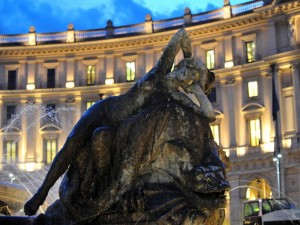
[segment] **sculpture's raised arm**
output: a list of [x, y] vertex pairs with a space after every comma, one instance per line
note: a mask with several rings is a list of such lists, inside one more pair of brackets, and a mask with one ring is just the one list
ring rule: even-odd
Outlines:
[[180, 29], [172, 38], [168, 44], [165, 48], [160, 58], [157, 63], [156, 68], [155, 67], [153, 68], [157, 70], [157, 73], [164, 74], [165, 74], [169, 73], [173, 65], [174, 61], [175, 58], [180, 49], [182, 49], [184, 56], [184, 58], [189, 58], [192, 56], [191, 41], [185, 29]]

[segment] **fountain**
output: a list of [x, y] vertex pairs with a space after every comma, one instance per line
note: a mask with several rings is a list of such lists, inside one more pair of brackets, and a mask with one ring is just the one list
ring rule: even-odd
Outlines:
[[[23, 211], [24, 204], [32, 195], [42, 183], [49, 169], [50, 165], [48, 164], [42, 165], [43, 163], [30, 162], [22, 163], [23, 159], [11, 157], [8, 157], [4, 151], [3, 157], [3, 161], [8, 163], [2, 165], [0, 172], [0, 185], [1, 199], [8, 208], [13, 216], [25, 216], [24, 209]], [[44, 106], [28, 100], [27, 104], [17, 107], [15, 113], [1, 131], [1, 135], [4, 140], [12, 140], [16, 145], [20, 142], [21, 118], [27, 115], [31, 115], [31, 119], [29, 123], [26, 124], [26, 130], [35, 129], [35, 127], [40, 126], [40, 122], [49, 117], [51, 121], [47, 121], [51, 124], [57, 124], [61, 128], [62, 132], [66, 133], [70, 131], [72, 124], [68, 121], [61, 118], [53, 117], [47, 112], [45, 104]], [[59, 186], [62, 179], [58, 179], [58, 180], [50, 191], [45, 202], [40, 208], [38, 212], [43, 214], [49, 205], [50, 205], [59, 197], [58, 194]], [[75, 110], [71, 108], [59, 107], [55, 110], [55, 115], [61, 115], [61, 112], [67, 111], [69, 112]], [[2, 215], [8, 214], [2, 210]], [[40, 116], [36, 117], [38, 111]], [[26, 141], [31, 141], [31, 138]]]
[[[227, 202], [225, 193], [230, 187], [225, 175], [231, 163], [221, 148], [214, 142], [209, 123], [215, 119], [214, 110], [206, 95], [210, 92], [214, 79], [214, 74], [207, 69], [198, 58], [191, 56], [192, 52], [190, 40], [185, 30], [181, 29], [174, 36], [164, 50], [161, 57], [153, 68], [124, 95], [107, 98], [94, 104], [81, 118], [72, 130], [63, 147], [56, 156], [40, 188], [24, 206], [24, 212], [30, 216], [34, 215], [45, 200], [50, 189], [61, 175], [65, 174], [61, 183], [59, 192], [60, 198], [49, 207], [44, 214], [38, 215], [34, 222], [27, 220], [27, 224], [169, 224], [175, 225], [188, 224], [198, 224], [215, 225], [222, 224], [225, 217], [224, 209]], [[175, 56], [182, 48], [184, 59], [171, 71]], [[189, 95], [195, 96], [190, 99]]]

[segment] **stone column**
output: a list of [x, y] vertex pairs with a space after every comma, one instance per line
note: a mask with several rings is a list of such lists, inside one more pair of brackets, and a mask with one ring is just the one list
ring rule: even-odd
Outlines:
[[262, 122], [263, 130], [262, 138], [263, 142], [267, 145], [264, 146], [266, 151], [272, 151], [273, 153], [273, 149], [270, 148], [270, 144], [268, 144], [274, 140], [270, 138], [275, 136], [274, 129], [272, 129], [273, 125], [272, 112], [272, 76], [269, 69], [265, 70], [267, 71], [261, 71], [261, 73], [265, 74], [263, 78], [262, 85], [262, 89], [264, 90], [264, 94], [262, 97], [264, 102], [266, 106], [262, 118], [263, 124]]
[[[222, 119], [221, 128], [219, 129], [229, 131], [229, 117], [227, 116], [228, 108], [228, 102], [226, 85], [226, 81], [224, 80], [221, 81], [221, 86], [220, 90], [221, 92], [220, 96], [222, 96], [222, 102], [224, 115], [227, 115]], [[224, 149], [228, 149], [230, 146], [230, 136], [229, 132], [226, 132], [222, 133], [222, 146]]]
[[300, 137], [300, 102], [298, 98], [299, 98], [300, 94], [300, 82], [299, 66], [300, 62], [298, 60], [297, 62], [293, 62], [291, 67], [293, 80], [294, 96], [293, 94], [294, 105], [294, 109], [295, 121], [296, 131], [297, 137]]
[[225, 61], [224, 66], [225, 68], [229, 68], [233, 66], [234, 66], [233, 63], [233, 53], [232, 40], [232, 36], [230, 35], [224, 37], [224, 45], [225, 57]]
[[[34, 151], [28, 149], [27, 146], [27, 142], [28, 138], [27, 133], [27, 114], [22, 114], [21, 117], [21, 128], [22, 134], [20, 140], [20, 145], [18, 146], [18, 150], [20, 154], [18, 154], [18, 159], [20, 162], [31, 161], [34, 159]], [[21, 103], [21, 108], [26, 107], [27, 102], [26, 100], [22, 100]]]
[[113, 55], [109, 55], [111, 56], [106, 56], [106, 77], [105, 84], [113, 84], [114, 82], [114, 59]]
[[225, 110], [225, 104], [224, 107], [224, 114], [227, 115], [228, 115], [229, 128], [228, 133], [229, 131], [229, 137], [230, 143], [229, 147], [231, 148], [236, 147], [236, 119], [236, 92], [235, 88], [236, 84], [236, 81], [233, 77], [231, 80], [227, 80], [226, 82], [227, 96], [226, 96], [228, 100], [227, 99], [226, 113]]
[[[75, 99], [75, 103], [72, 105], [76, 108], [73, 109], [75, 109], [74, 114], [73, 125], [75, 125], [80, 118], [82, 113], [83, 113], [81, 108], [82, 104], [82, 103], [81, 99], [82, 100], [80, 96], [76, 96]], [[85, 108], [84, 111], [86, 110]]]
[[[67, 66], [67, 70], [66, 79], [65, 87], [69, 88], [73, 88], [75, 85], [74, 78], [75, 74], [74, 72], [75, 64], [75, 60], [73, 59], [67, 59], [66, 62]], [[62, 86], [64, 86], [63, 83]]]
[[242, 83], [243, 81], [241, 77], [240, 76], [236, 78], [236, 83], [235, 108], [236, 118], [236, 122], [238, 125], [236, 126], [237, 138], [236, 136], [238, 146], [246, 146], [246, 141], [247, 143], [246, 136], [246, 125], [244, 116], [241, 112], [241, 110], [243, 106], [243, 98], [242, 100], [243, 94], [243, 90]]
[[29, 90], [34, 90], [35, 88], [35, 70], [36, 62], [34, 61], [28, 61], [28, 65], [27, 78], [27, 82], [26, 89]]
[[[27, 139], [26, 142], [27, 142], [25, 150], [26, 149], [27, 149], [26, 158], [26, 162], [34, 162], [36, 158], [35, 152], [35, 138], [33, 138], [36, 132], [34, 124], [35, 124], [36, 120], [36, 111], [34, 105], [34, 100], [30, 99], [26, 99], [28, 100], [22, 105], [22, 111], [24, 112], [22, 115], [22, 132], [23, 132], [25, 128], [26, 132]], [[23, 119], [24, 121], [24, 129], [23, 127]], [[26, 123], [26, 128], [25, 126]]]
[[153, 68], [154, 58], [153, 51], [152, 49], [150, 50], [146, 50], [145, 53], [145, 74]]
[[42, 163], [43, 161], [43, 143], [42, 136], [40, 132], [41, 124], [41, 117], [42, 103], [41, 98], [35, 98], [35, 104], [36, 108], [35, 113], [35, 135], [34, 133], [35, 139], [35, 151], [36, 159], [35, 159], [37, 163]]
[[230, 180], [235, 181], [230, 184], [233, 191], [230, 192], [230, 204], [226, 207], [230, 207], [230, 224], [242, 224], [242, 221], [240, 221], [241, 212], [243, 209], [243, 207], [240, 202], [240, 198], [239, 194], [240, 190], [238, 188], [240, 184], [238, 181], [239, 181], [239, 176], [237, 175], [233, 175], [235, 176], [230, 176]]
[[[275, 83], [275, 89], [277, 96], [280, 108], [278, 113], [277, 116], [278, 129], [280, 142], [280, 148], [282, 145], [281, 141], [282, 133], [282, 121], [281, 117], [283, 110], [282, 94], [281, 90], [282, 90], [281, 80], [280, 78], [281, 70], [280, 72], [279, 68], [277, 64], [275, 67], [274, 75]], [[274, 128], [275, 130], [275, 127]]]

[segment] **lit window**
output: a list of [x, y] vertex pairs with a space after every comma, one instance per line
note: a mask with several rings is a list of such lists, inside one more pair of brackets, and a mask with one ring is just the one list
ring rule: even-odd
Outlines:
[[252, 40], [251, 42], [247, 42], [245, 43], [246, 45], [246, 59], [247, 63], [254, 62], [255, 60], [255, 44]]
[[87, 75], [87, 85], [95, 85], [95, 68], [94, 64], [93, 66], [89, 65], [91, 66], [87, 66], [86, 77]]
[[17, 158], [17, 143], [13, 141], [6, 141], [5, 148], [6, 146], [6, 160], [7, 164], [13, 163], [16, 162]]
[[259, 146], [261, 138], [261, 128], [260, 119], [252, 119], [249, 121], [249, 125], [250, 131], [249, 129], [250, 139], [250, 146]]
[[257, 81], [251, 81], [249, 82], [248, 83], [248, 96], [249, 98], [258, 96], [258, 85]]
[[94, 103], [95, 105], [95, 101], [87, 101], [86, 104], [86, 109], [89, 109]]
[[217, 124], [215, 125], [210, 125], [211, 130], [214, 138], [214, 140], [219, 146], [220, 144], [220, 138], [219, 125]]
[[135, 79], [135, 62], [127, 62], [126, 65], [126, 81], [134, 81]]
[[206, 51], [206, 64], [208, 69], [214, 69], [215, 67], [215, 61], [214, 50], [210, 50]]
[[51, 163], [53, 160], [57, 152], [57, 140], [55, 139], [47, 139], [49, 140], [44, 140], [45, 150], [45, 159], [46, 163]]

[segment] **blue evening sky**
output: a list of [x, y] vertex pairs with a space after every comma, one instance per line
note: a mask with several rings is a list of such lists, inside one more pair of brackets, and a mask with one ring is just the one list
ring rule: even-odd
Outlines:
[[[133, 0], [0, 0], [0, 34], [19, 34], [28, 32], [30, 26], [35, 26], [37, 33], [66, 31], [69, 23], [74, 24], [75, 30], [80, 30], [104, 28], [107, 20], [112, 19], [114, 26], [119, 26], [145, 22], [145, 14], [151, 14], [154, 21], [157, 20], [180, 17], [184, 14], [185, 7], [189, 7], [193, 14], [216, 9], [223, 6], [223, 0]], [[249, 0], [231, 0], [231, 5], [234, 5], [251, 1]]]

